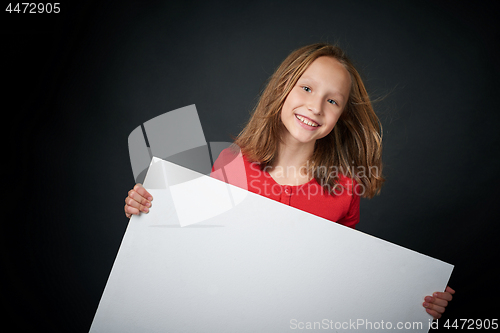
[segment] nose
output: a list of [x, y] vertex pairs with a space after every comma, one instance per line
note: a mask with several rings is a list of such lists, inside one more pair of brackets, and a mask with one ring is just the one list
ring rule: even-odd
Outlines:
[[311, 99], [308, 104], [308, 110], [312, 112], [313, 114], [317, 115], [321, 114], [322, 107], [322, 103], [321, 102], [318, 98], [311, 98]]

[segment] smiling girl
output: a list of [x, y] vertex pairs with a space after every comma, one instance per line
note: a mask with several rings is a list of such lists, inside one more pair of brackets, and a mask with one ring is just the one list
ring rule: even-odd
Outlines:
[[[289, 55], [270, 78], [248, 123], [236, 139], [233, 147], [224, 150], [214, 164], [212, 177], [234, 184], [283, 203], [352, 228], [359, 222], [359, 209], [360, 197], [370, 198], [379, 193], [383, 182], [381, 155], [382, 144], [380, 123], [374, 111], [364, 85], [358, 72], [341, 49], [329, 44], [319, 43], [300, 48]], [[125, 212], [127, 216], [147, 212], [151, 206], [152, 196], [138, 183], [126, 198]], [[448, 287], [445, 292], [438, 292], [426, 297], [423, 305], [434, 318], [440, 318], [455, 291]], [[241, 156], [246, 172], [233, 171], [233, 175], [227, 175], [228, 168], [224, 168], [237, 156]]]

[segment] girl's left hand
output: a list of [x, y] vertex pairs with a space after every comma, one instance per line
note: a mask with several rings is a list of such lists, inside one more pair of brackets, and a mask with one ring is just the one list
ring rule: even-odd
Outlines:
[[452, 295], [455, 294], [455, 290], [447, 286], [445, 292], [436, 292], [431, 296], [426, 296], [424, 300], [423, 306], [426, 308], [426, 312], [433, 316], [434, 319], [440, 319], [443, 312], [444, 314], [445, 309], [448, 304], [448, 302], [452, 300]]

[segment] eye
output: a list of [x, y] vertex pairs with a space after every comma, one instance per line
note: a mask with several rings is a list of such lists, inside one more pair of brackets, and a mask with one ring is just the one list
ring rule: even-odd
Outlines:
[[309, 87], [305, 86], [304, 86], [301, 88], [307, 92], [310, 92], [311, 90]]
[[334, 105], [338, 105], [338, 104], [335, 100], [329, 99], [328, 98], [327, 102], [333, 104]]

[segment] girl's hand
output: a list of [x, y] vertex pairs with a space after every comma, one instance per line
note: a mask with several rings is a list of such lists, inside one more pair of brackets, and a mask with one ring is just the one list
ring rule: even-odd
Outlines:
[[152, 195], [146, 191], [142, 184], [137, 183], [132, 190], [128, 191], [128, 195], [125, 199], [125, 203], [124, 211], [125, 209], [125, 214], [129, 219], [133, 215], [139, 215], [141, 212], [148, 213], [150, 206], [151, 208]]
[[437, 292], [433, 293], [433, 296], [426, 296], [424, 300], [423, 306], [426, 308], [426, 312], [433, 316], [434, 319], [440, 319], [443, 312], [444, 314], [445, 309], [448, 304], [448, 302], [452, 300], [452, 295], [455, 294], [455, 290], [447, 286], [445, 292]]

